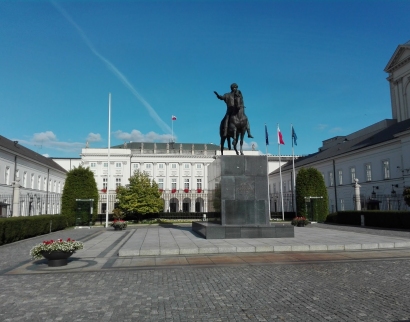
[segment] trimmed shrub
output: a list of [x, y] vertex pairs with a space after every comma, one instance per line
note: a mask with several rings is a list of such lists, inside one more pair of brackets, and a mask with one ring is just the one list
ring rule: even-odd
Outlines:
[[51, 231], [62, 230], [66, 228], [66, 221], [64, 216], [58, 215], [38, 215], [40, 216], [20, 217], [4, 218], [0, 218], [0, 245], [10, 243], [32, 237], [49, 233], [50, 231], [50, 221], [51, 223]]
[[392, 228], [403, 229], [410, 229], [410, 212], [400, 211], [376, 211], [343, 211], [333, 214], [329, 214], [326, 219], [326, 222], [331, 223], [336, 223], [348, 225], [361, 225], [361, 215], [364, 215], [365, 222], [365, 226], [370, 227]]
[[[76, 219], [78, 205], [76, 199], [94, 199], [93, 205], [93, 212], [92, 221], [95, 222], [97, 218], [99, 194], [93, 172], [88, 168], [79, 167], [75, 168], [68, 172], [63, 191], [62, 198], [61, 214], [66, 217], [67, 222], [67, 226], [74, 226]], [[85, 214], [81, 214], [80, 218], [84, 215], [88, 219], [88, 212]], [[90, 220], [86, 219], [84, 220], [87, 222]]]
[[[328, 198], [326, 186], [322, 175], [316, 168], [309, 168], [307, 169], [303, 168], [299, 170], [296, 179], [296, 194], [297, 216], [309, 218], [312, 214], [312, 221], [324, 222], [328, 213]], [[322, 197], [322, 199], [311, 199], [311, 207], [309, 210], [311, 214], [307, 212], [305, 198], [310, 196], [315, 197]]]

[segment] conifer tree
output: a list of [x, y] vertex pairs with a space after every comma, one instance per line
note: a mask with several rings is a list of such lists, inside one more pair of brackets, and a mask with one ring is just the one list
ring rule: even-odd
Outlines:
[[[63, 190], [62, 199], [61, 214], [67, 217], [67, 226], [73, 226], [78, 215], [78, 203], [75, 199], [93, 199], [93, 208], [92, 221], [94, 222], [97, 217], [99, 196], [96, 182], [94, 176], [94, 174], [90, 169], [80, 166], [71, 170], [67, 174], [67, 176]], [[82, 217], [90, 215], [88, 214], [81, 214]]]
[[[307, 169], [303, 168], [299, 170], [296, 179], [296, 198], [297, 210], [298, 216], [302, 216], [306, 217], [308, 212], [313, 212], [313, 221], [324, 222], [328, 214], [328, 199], [327, 190], [325, 184], [324, 179], [322, 175], [317, 169], [313, 168], [309, 168]], [[311, 209], [307, 209], [305, 197], [322, 197], [322, 199], [311, 199]]]

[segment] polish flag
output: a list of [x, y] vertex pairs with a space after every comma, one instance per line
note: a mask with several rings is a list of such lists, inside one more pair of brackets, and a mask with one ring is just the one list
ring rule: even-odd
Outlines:
[[173, 115], [172, 116], [172, 121], [178, 120], [177, 119], [177, 117]]
[[285, 144], [283, 140], [282, 134], [280, 130], [279, 125], [277, 129], [278, 135], [278, 142], [279, 146], [280, 144], [284, 145]]

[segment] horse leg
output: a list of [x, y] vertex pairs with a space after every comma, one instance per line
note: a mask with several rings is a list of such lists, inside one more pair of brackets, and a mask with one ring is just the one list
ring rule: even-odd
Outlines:
[[[225, 137], [223, 136], [221, 136], [220, 147], [221, 145], [221, 155], [223, 155], [224, 145], [225, 141]], [[229, 143], [229, 140], [228, 141]]]
[[[238, 137], [236, 136], [238, 136], [236, 127], [234, 127], [233, 132], [233, 137], [232, 135], [233, 140], [232, 143], [234, 146], [235, 148], [236, 146]], [[236, 152], [236, 149], [235, 150]]]
[[227, 138], [228, 145], [228, 149], [231, 150], [231, 140], [229, 136]]
[[237, 149], [238, 137], [239, 134], [235, 131], [237, 136], [234, 138], [234, 144], [233, 142], [234, 146], [234, 149], [237, 155], [239, 155], [239, 153]]
[[245, 131], [243, 129], [242, 132], [239, 134], [241, 135], [240, 140], [240, 154], [243, 155], [244, 155], [243, 150], [243, 143]]

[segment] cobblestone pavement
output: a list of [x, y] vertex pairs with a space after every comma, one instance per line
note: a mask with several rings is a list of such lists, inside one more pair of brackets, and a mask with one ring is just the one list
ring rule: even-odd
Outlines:
[[54, 273], [11, 275], [7, 272], [27, 262], [27, 254], [33, 245], [43, 240], [69, 237], [85, 241], [98, 237], [104, 231], [99, 229], [85, 230], [68, 230], [0, 247], [0, 321], [410, 321], [410, 249], [402, 250], [356, 252], [356, 260], [341, 261], [333, 260], [338, 253], [325, 253], [317, 254], [332, 259], [327, 261], [285, 262], [281, 261], [249, 265], [224, 265], [220, 266], [182, 265], [177, 267], [126, 269], [116, 269], [81, 272], [59, 271]]

